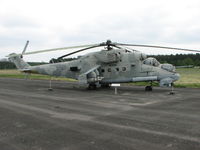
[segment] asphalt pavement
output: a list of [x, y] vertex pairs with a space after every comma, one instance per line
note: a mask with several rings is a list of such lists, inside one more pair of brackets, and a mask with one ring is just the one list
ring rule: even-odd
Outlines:
[[200, 89], [180, 88], [175, 89], [176, 94], [172, 95], [167, 94], [171, 91], [167, 88], [155, 87], [152, 92], [145, 92], [143, 86], [133, 86], [123, 85], [118, 88], [118, 94], [114, 95], [114, 88], [110, 88], [106, 89], [100, 88], [96, 90], [88, 90], [74, 82], [56, 81], [52, 81], [53, 92], [48, 90], [49, 82], [44, 80], [32, 80], [18, 79], [0, 78], [0, 150], [200, 150]]

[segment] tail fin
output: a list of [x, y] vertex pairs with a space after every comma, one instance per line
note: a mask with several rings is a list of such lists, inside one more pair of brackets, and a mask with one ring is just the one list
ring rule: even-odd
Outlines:
[[14, 63], [18, 69], [26, 69], [31, 66], [23, 60], [21, 56], [22, 55], [18, 55], [14, 53], [13, 53], [8, 56], [10, 61]]
[[22, 52], [22, 54], [17, 54], [13, 53], [8, 55], [10, 61], [14, 63], [18, 69], [22, 70], [26, 69], [30, 67], [31, 66], [22, 59], [23, 57], [23, 55], [25, 52], [29, 43], [29, 41], [27, 41], [25, 46]]

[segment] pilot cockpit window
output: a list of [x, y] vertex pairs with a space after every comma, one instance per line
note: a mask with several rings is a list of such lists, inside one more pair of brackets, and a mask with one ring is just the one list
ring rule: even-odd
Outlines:
[[143, 61], [143, 65], [144, 64], [157, 67], [158, 66], [161, 64], [154, 58], [150, 57], [146, 59]]

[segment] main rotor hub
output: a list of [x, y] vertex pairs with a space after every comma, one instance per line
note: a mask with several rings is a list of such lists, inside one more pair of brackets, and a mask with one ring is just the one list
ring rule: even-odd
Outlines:
[[107, 40], [106, 43], [107, 46], [110, 46], [112, 42], [111, 40]]
[[111, 50], [114, 49], [110, 46], [114, 46], [114, 45], [111, 40], [107, 40], [106, 42], [100, 43], [99, 47], [100, 46], [107, 46], [107, 50]]
[[106, 42], [107, 48], [107, 50], [112, 50], [112, 47], [111, 46], [113, 45], [111, 40], [107, 40]]

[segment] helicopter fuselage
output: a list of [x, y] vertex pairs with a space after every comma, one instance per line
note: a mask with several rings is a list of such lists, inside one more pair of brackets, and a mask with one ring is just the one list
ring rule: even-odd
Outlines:
[[36, 66], [32, 66], [28, 68], [29, 72], [37, 73], [42, 74], [60, 77], [64, 77], [76, 79], [81, 83], [90, 84], [94, 84], [98, 83], [102, 84], [119, 83], [131, 82], [150, 81], [159, 81], [161, 86], [170, 86], [170, 84], [179, 79], [179, 74], [175, 72], [175, 70], [173, 66], [169, 64], [161, 64], [153, 58], [146, 58], [146, 55], [140, 52], [135, 51], [131, 52], [124, 49], [112, 49], [108, 51], [104, 50], [97, 52], [93, 52], [83, 56], [78, 59], [67, 62], [63, 62]]

